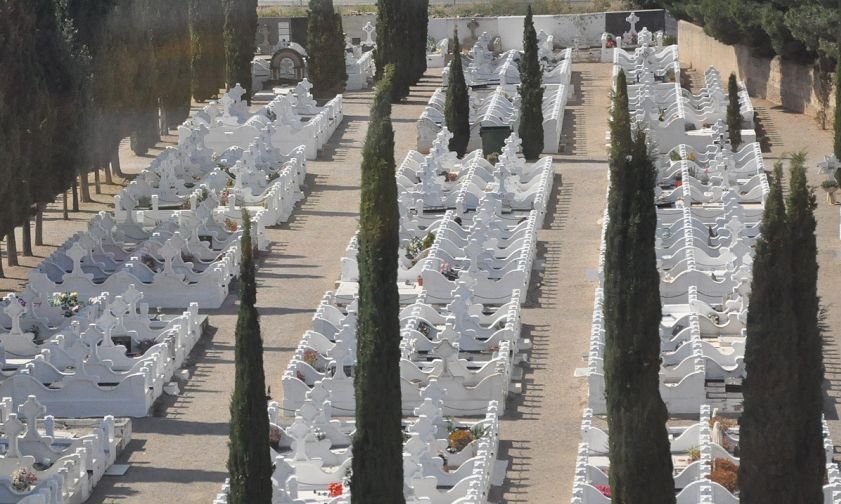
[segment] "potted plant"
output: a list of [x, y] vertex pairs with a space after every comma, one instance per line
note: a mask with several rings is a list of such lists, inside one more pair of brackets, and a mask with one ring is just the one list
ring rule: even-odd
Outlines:
[[831, 204], [835, 204], [835, 200], [834, 195], [837, 190], [839, 186], [838, 182], [834, 179], [828, 179], [821, 182], [821, 187], [826, 193], [826, 201]]

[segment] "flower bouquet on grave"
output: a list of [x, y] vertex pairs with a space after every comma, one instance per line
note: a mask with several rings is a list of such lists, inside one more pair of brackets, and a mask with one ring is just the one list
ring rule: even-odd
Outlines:
[[78, 292], [72, 291], [74, 292], [66, 292], [54, 293], [49, 300], [49, 306], [57, 307], [64, 312], [64, 316], [68, 318], [76, 315], [85, 303], [79, 300]]
[[228, 189], [224, 189], [221, 194], [220, 196], [219, 205], [222, 206], [227, 206], [230, 197], [230, 193]]
[[11, 486], [17, 491], [22, 492], [30, 490], [30, 488], [37, 484], [38, 479], [34, 472], [26, 468], [18, 468], [11, 474]]
[[595, 485], [595, 488], [604, 496], [608, 498], [612, 497], [611, 496], [611, 491], [609, 486], [605, 485]]
[[309, 349], [304, 351], [303, 357], [303, 361], [309, 365], [314, 369], [318, 371], [324, 371], [317, 367], [318, 361], [318, 354], [315, 350]]
[[236, 232], [238, 228], [238, 223], [232, 219], [226, 218], [224, 221], [225, 230], [231, 233]]
[[458, 279], [458, 273], [451, 267], [449, 263], [443, 262], [440, 267], [439, 271], [446, 279], [450, 281], [454, 281]]

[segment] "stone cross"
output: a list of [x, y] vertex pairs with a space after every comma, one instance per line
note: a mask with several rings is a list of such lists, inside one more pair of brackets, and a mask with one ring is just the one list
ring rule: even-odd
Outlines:
[[19, 440], [18, 436], [26, 429], [24, 425], [17, 417], [17, 413], [10, 413], [6, 421], [3, 426], [9, 445], [5, 457], [11, 459], [20, 458], [21, 454], [19, 450]]
[[5, 299], [8, 301], [8, 306], [4, 307], [4, 312], [11, 318], [12, 324], [11, 334], [21, 334], [20, 319], [26, 309], [21, 304], [15, 294], [8, 294]]
[[374, 42], [372, 38], [372, 34], [375, 30], [375, 28], [370, 21], [364, 25], [362, 29], [366, 35], [366, 39], [363, 44], [366, 45], [373, 46]]
[[37, 418], [46, 414], [46, 407], [39, 402], [34, 395], [29, 395], [24, 403], [18, 408], [18, 412], [25, 420], [26, 426], [26, 430], [24, 435], [24, 439], [29, 440], [36, 440], [40, 438], [37, 429]]
[[624, 20], [630, 24], [630, 28], [629, 33], [634, 34], [638, 33], [637, 32], [636, 27], [637, 22], [641, 19], [634, 13], [636, 12], [631, 12], [630, 15]]

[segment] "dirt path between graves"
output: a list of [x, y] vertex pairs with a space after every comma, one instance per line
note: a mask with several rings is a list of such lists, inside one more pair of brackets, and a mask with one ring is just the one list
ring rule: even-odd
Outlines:
[[[306, 198], [288, 223], [267, 231], [274, 247], [262, 258], [257, 272], [258, 300], [264, 344], [266, 377], [274, 399], [280, 399], [280, 378], [303, 333], [311, 327], [311, 317], [326, 290], [332, 289], [340, 271], [340, 258], [357, 226], [361, 151], [367, 127], [372, 90], [346, 93], [344, 97], [344, 121], [317, 161], [308, 162]], [[227, 473], [226, 469], [230, 394], [233, 387], [234, 330], [236, 319], [237, 300], [231, 294], [221, 309], [210, 314], [212, 337], [202, 342], [195, 360], [194, 373], [180, 396], [154, 415], [134, 422], [134, 439], [120, 462], [130, 464], [130, 469], [124, 477], [105, 478], [95, 490], [91, 502], [208, 504], [220, 490]], [[397, 162], [416, 144], [416, 122], [441, 76], [437, 74], [426, 78], [415, 88], [407, 101], [393, 108]]]
[[576, 64], [572, 66], [573, 95], [569, 100], [565, 115], [562, 139], [566, 153], [555, 156], [556, 179], [543, 229], [538, 234], [538, 248], [540, 252], [523, 316], [523, 337], [532, 339], [533, 347], [524, 374], [523, 396], [510, 401], [501, 426], [500, 457], [510, 462], [504, 485], [492, 491], [490, 502], [520, 503], [551, 503], [569, 500], [574, 471], [581, 416], [586, 396], [586, 381], [573, 377], [575, 368], [586, 367], [584, 357], [588, 345], [597, 275], [601, 220], [605, 205], [607, 165], [605, 134], [607, 130], [611, 64]]

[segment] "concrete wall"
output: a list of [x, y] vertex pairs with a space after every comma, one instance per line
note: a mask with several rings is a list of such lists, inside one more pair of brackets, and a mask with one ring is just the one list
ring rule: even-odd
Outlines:
[[[678, 24], [679, 51], [681, 63], [702, 71], [711, 66], [717, 67], [724, 79], [734, 72], [746, 85], [751, 96], [762, 98], [779, 105], [790, 111], [816, 116], [820, 109], [820, 103], [815, 92], [815, 82], [811, 66], [806, 66], [782, 60], [780, 57], [762, 58], [751, 55], [749, 48], [741, 45], [726, 45], [705, 34], [701, 27], [681, 20]], [[827, 113], [831, 119], [834, 94], [829, 97], [829, 109]]]

